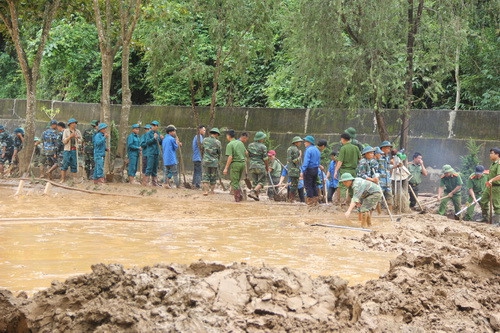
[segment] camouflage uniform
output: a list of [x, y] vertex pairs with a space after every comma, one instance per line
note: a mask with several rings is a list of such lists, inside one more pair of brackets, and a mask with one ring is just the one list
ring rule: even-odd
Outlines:
[[368, 178], [378, 178], [379, 176], [378, 174], [379, 164], [376, 159], [372, 159], [368, 160], [364, 158], [359, 161], [358, 167], [356, 171], [358, 177], [366, 180]]
[[62, 166], [63, 162], [64, 142], [63, 144], [63, 132], [59, 132], [58, 134], [57, 143], [57, 147], [56, 151], [57, 157], [57, 164], [60, 166]]
[[0, 164], [4, 165], [6, 161], [7, 162], [11, 163], [14, 150], [14, 141], [13, 137], [7, 132], [5, 131], [1, 133], [0, 134], [0, 144], [2, 152], [1, 156], [0, 157]]
[[390, 161], [390, 157], [383, 155], [378, 161], [379, 185], [381, 188], [388, 205], [392, 205], [393, 203], [392, 185], [391, 180], [391, 172], [393, 168], [393, 164]]
[[382, 189], [376, 184], [370, 181], [365, 180], [361, 178], [355, 178], [352, 185], [353, 193], [352, 201], [361, 204], [357, 210], [361, 213], [369, 212], [375, 208], [382, 198]]
[[42, 143], [43, 147], [42, 154], [42, 165], [45, 165], [49, 167], [53, 166], [57, 161], [57, 153], [59, 136], [56, 129], [49, 128], [43, 132], [42, 137]]
[[218, 172], [219, 162], [222, 150], [221, 142], [216, 138], [211, 136], [204, 139], [202, 143], [203, 150], [202, 167], [203, 167], [202, 180], [203, 183], [208, 183], [211, 185], [215, 185], [218, 178]]
[[83, 135], [85, 162], [85, 169], [88, 180], [92, 178], [94, 167], [95, 169], [94, 151], [94, 147], [93, 138], [97, 132], [94, 126], [84, 131]]
[[267, 147], [262, 143], [256, 141], [249, 144], [248, 149], [250, 161], [249, 172], [252, 178], [253, 186], [255, 187], [259, 185], [264, 186], [266, 182], [266, 171], [265, 162], [268, 158], [267, 153]]
[[291, 145], [287, 150], [287, 165], [288, 175], [290, 182], [290, 192], [294, 197], [297, 192], [300, 173], [301, 164], [300, 157], [300, 151], [297, 146]]
[[[14, 157], [13, 162], [14, 164], [18, 164], [19, 160], [19, 156], [18, 154], [23, 148], [23, 140], [25, 136], [24, 130], [20, 128], [16, 128], [14, 131], [14, 153], [15, 159]], [[21, 136], [18, 135], [20, 134]]]

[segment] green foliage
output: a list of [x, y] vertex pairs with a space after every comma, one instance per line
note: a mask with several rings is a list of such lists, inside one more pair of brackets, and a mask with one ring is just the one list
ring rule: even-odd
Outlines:
[[111, 144], [110, 150], [112, 158], [113, 161], [116, 155], [117, 157], [117, 152], [119, 137], [119, 131], [118, 127], [113, 120], [112, 122], [111, 120], [110, 129], [110, 146]]
[[25, 84], [17, 62], [14, 57], [12, 57], [7, 53], [0, 53], [0, 73], [3, 73], [0, 76], [0, 98], [20, 98], [25, 96], [26, 92], [25, 88]]
[[[482, 146], [477, 144], [475, 140], [469, 139], [466, 144], [468, 154], [460, 157], [461, 163], [460, 174], [465, 184], [467, 179], [471, 174], [475, 172], [475, 168], [480, 162], [479, 156]], [[462, 188], [462, 194], [464, 198], [468, 197], [467, 190], [464, 184]]]
[[280, 145], [276, 143], [274, 139], [272, 139], [271, 135], [271, 131], [267, 130], [268, 131], [263, 131], [266, 135], [266, 139], [264, 140], [264, 144], [265, 144], [268, 150], [276, 150]]
[[55, 119], [60, 112], [60, 109], [57, 108], [55, 109], [50, 108], [50, 109], [44, 106], [41, 109], [47, 116], [50, 120]]

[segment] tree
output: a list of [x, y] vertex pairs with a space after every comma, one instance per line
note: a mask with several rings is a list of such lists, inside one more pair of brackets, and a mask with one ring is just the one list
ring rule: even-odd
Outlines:
[[122, 105], [120, 121], [120, 138], [117, 151], [120, 156], [124, 157], [125, 155], [127, 131], [130, 111], [132, 103], [131, 93], [129, 79], [129, 72], [130, 50], [133, 33], [140, 16], [141, 10], [141, 0], [120, 0], [120, 23], [121, 33], [122, 55]]
[[[17, 56], [26, 85], [27, 106], [26, 113], [26, 123], [25, 130], [28, 138], [34, 138], [35, 132], [36, 90], [38, 81], [40, 74], [40, 66], [43, 56], [45, 45], [47, 41], [53, 20], [61, 3], [61, 0], [20, 2], [12, 0], [4, 0], [0, 5], [0, 17], [15, 47]], [[25, 148], [21, 154], [20, 159], [20, 171], [24, 172], [28, 171], [31, 154], [34, 148], [34, 144], [33, 140], [29, 139], [25, 141]], [[28, 39], [36, 35], [41, 29], [41, 32], [36, 40], [36, 50], [33, 55], [28, 53]]]

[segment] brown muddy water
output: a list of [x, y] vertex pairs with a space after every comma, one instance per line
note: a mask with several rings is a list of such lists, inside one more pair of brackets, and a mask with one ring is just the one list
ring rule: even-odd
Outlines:
[[[333, 222], [328, 212], [311, 215], [305, 206], [278, 205], [262, 202], [248, 202], [238, 205], [229, 201], [229, 196], [204, 198], [197, 195], [185, 194], [167, 197], [170, 205], [164, 206], [165, 198], [134, 199], [130, 198], [102, 197], [84, 194], [79, 196], [81, 204], [76, 205], [63, 197], [22, 196], [18, 197], [2, 196], [3, 217], [10, 216], [20, 220], [0, 220], [0, 287], [16, 292], [23, 290], [29, 293], [48, 287], [53, 280], [63, 280], [72, 275], [90, 272], [90, 265], [98, 263], [120, 263], [126, 267], [152, 265], [158, 263], [175, 263], [188, 264], [198, 260], [212, 261], [228, 264], [235, 262], [245, 262], [249, 264], [295, 268], [313, 276], [326, 275], [337, 275], [354, 284], [377, 278], [388, 270], [390, 260], [396, 256], [392, 253], [368, 251], [361, 246], [358, 240], [364, 232], [308, 226], [305, 222]], [[100, 220], [67, 220], [57, 216], [100, 216], [116, 218], [119, 221]], [[126, 219], [132, 217], [152, 219], [150, 212], [156, 211], [155, 221], [120, 221], [120, 217]], [[388, 228], [388, 223], [379, 221], [380, 228]], [[356, 226], [344, 220], [344, 225]], [[55, 195], [68, 195], [63, 192]]]

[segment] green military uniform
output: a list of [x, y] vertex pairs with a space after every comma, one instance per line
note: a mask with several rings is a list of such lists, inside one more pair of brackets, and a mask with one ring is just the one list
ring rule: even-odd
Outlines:
[[266, 169], [264, 161], [268, 159], [267, 152], [267, 147], [262, 143], [256, 141], [249, 144], [248, 149], [250, 161], [249, 172], [252, 178], [252, 182], [254, 187], [259, 185], [264, 186], [266, 182]]
[[[270, 175], [272, 182], [272, 184], [276, 186], [278, 184], [281, 176], [282, 170], [281, 164], [275, 159], [273, 159], [269, 166], [270, 170]], [[267, 192], [269, 199], [273, 199], [274, 197], [274, 191], [278, 191], [276, 187], [274, 189], [270, 187]]]
[[[440, 187], [444, 187], [444, 194], [445, 196], [452, 192], [457, 186], [462, 186], [463, 182], [461, 176], [452, 169], [450, 171], [451, 176], [446, 177], [442, 175], [440, 182]], [[461, 208], [461, 194], [458, 190], [451, 199], [446, 197], [442, 199], [439, 208], [438, 213], [441, 215], [445, 215], [448, 202], [452, 200], [454, 207], [455, 213], [459, 212]]]
[[[484, 192], [480, 204], [482, 209], [483, 219], [489, 219], [490, 197], [492, 198], [492, 203], [494, 214], [499, 217], [500, 213], [500, 181], [493, 181], [491, 188], [487, 188]], [[489, 181], [500, 174], [500, 158], [491, 164], [489, 171], [488, 177], [488, 181]], [[498, 217], [497, 217], [496, 223], [498, 223]]]
[[356, 203], [361, 203], [361, 206], [357, 208], [360, 213], [364, 213], [373, 210], [382, 198], [383, 193], [381, 188], [376, 184], [372, 182], [358, 177], [353, 180], [352, 188], [353, 192], [352, 201]]
[[97, 121], [91, 121], [92, 127], [84, 131], [83, 135], [84, 151], [84, 162], [86, 174], [89, 180], [93, 174], [93, 171], [95, 167], [94, 154], [94, 149], [93, 138], [97, 132], [95, 126], [97, 125]]
[[222, 150], [221, 142], [213, 136], [204, 139], [202, 143], [203, 151], [202, 165], [203, 169], [202, 178], [202, 182], [206, 183], [210, 183], [210, 185], [215, 185], [218, 178], [218, 173], [219, 161]]
[[[408, 164], [408, 169], [410, 172], [412, 177], [409, 181], [409, 185], [413, 190], [413, 192], [412, 192], [409, 188], [410, 205], [410, 208], [412, 208], [416, 205], [419, 192], [419, 186], [422, 182], [422, 167], [421, 165], [417, 165], [412, 162]], [[412, 194], [414, 193], [415, 195]]]
[[240, 190], [240, 181], [242, 177], [243, 171], [245, 167], [246, 149], [242, 141], [234, 139], [226, 146], [226, 156], [232, 156], [233, 158], [232, 162], [230, 166], [230, 177], [231, 181], [230, 183], [231, 187], [235, 190]]
[[[290, 195], [294, 198], [297, 193], [298, 189], [298, 184], [300, 176], [301, 161], [300, 156], [300, 151], [296, 145], [292, 144], [287, 150], [287, 170], [290, 183]], [[303, 140], [299, 137], [295, 137], [292, 141], [300, 142]]]
[[[484, 175], [479, 176], [474, 173], [467, 179], [466, 185], [468, 189], [472, 189], [476, 198], [477, 199], [482, 196], [486, 188], [487, 177]], [[464, 220], [468, 221], [472, 221], [473, 216], [474, 214], [475, 204], [469, 206], [467, 210], [465, 215]], [[473, 200], [472, 196], [469, 196], [467, 203], [472, 204]]]
[[[343, 162], [339, 170], [338, 178], [340, 179], [341, 175], [345, 173], [349, 173], [354, 177], [356, 177], [356, 169], [358, 165], [358, 162], [361, 158], [361, 152], [358, 147], [354, 145], [349, 141], [340, 148], [339, 153], [337, 157], [337, 162]], [[345, 198], [347, 189], [342, 182], [340, 184], [340, 194], [341, 198]], [[349, 191], [350, 196], [352, 197], [352, 187]]]

